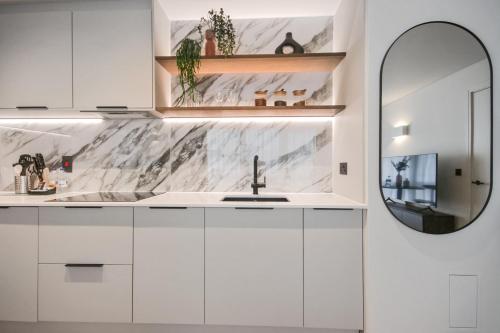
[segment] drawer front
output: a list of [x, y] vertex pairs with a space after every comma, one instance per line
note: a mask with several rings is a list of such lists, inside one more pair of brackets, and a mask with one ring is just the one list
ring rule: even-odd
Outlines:
[[61, 264], [39, 264], [38, 310], [38, 321], [92, 322], [131, 322], [132, 316], [132, 265], [104, 265], [100, 267], [67, 267]]
[[122, 264], [132, 264], [133, 228], [133, 208], [104, 207], [100, 208], [75, 208], [53, 207], [41, 207], [39, 221], [39, 263], [52, 263], [56, 264], [77, 263]]

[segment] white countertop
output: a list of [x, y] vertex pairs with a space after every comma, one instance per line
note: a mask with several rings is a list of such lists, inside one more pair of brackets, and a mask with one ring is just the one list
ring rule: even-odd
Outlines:
[[22, 206], [26, 207], [57, 206], [84, 206], [135, 207], [147, 206], [158, 207], [170, 206], [173, 207], [265, 207], [288, 208], [326, 208], [349, 209], [362, 209], [366, 208], [366, 204], [357, 202], [336, 194], [265, 193], [261, 196], [284, 196], [288, 198], [290, 202], [224, 202], [220, 200], [225, 196], [231, 195], [238, 196], [251, 196], [251, 194], [242, 193], [214, 192], [169, 192], [146, 199], [135, 202], [46, 202], [49, 200], [81, 194], [85, 194], [79, 192], [65, 193], [45, 196], [35, 195], [17, 195], [7, 192], [0, 192], [0, 206]]

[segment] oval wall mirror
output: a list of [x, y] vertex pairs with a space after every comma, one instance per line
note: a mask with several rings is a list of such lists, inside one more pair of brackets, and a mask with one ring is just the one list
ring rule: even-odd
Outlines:
[[456, 24], [445, 22], [429, 22], [414, 27], [402, 34], [389, 48], [382, 64], [380, 79], [380, 189], [387, 208], [403, 224], [418, 231], [434, 234], [450, 233], [464, 228], [475, 220], [487, 205], [491, 191], [492, 177], [492, 69], [490, 57], [481, 41], [468, 30]]

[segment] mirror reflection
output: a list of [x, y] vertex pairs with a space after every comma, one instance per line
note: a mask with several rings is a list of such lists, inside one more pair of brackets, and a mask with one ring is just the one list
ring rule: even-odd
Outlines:
[[381, 191], [388, 208], [397, 219], [409, 227], [422, 232], [437, 234], [453, 232], [467, 226], [481, 213], [488, 201], [491, 189], [491, 130], [492, 110], [490, 61], [485, 49], [479, 40], [465, 28], [446, 22], [431, 22], [414, 27], [399, 37], [387, 52], [381, 71], [381, 138], [380, 179]]

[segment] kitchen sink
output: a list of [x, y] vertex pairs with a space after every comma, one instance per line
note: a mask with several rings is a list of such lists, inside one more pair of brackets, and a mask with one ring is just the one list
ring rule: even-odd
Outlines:
[[272, 196], [226, 196], [220, 201], [241, 202], [289, 202], [288, 198], [284, 197]]

